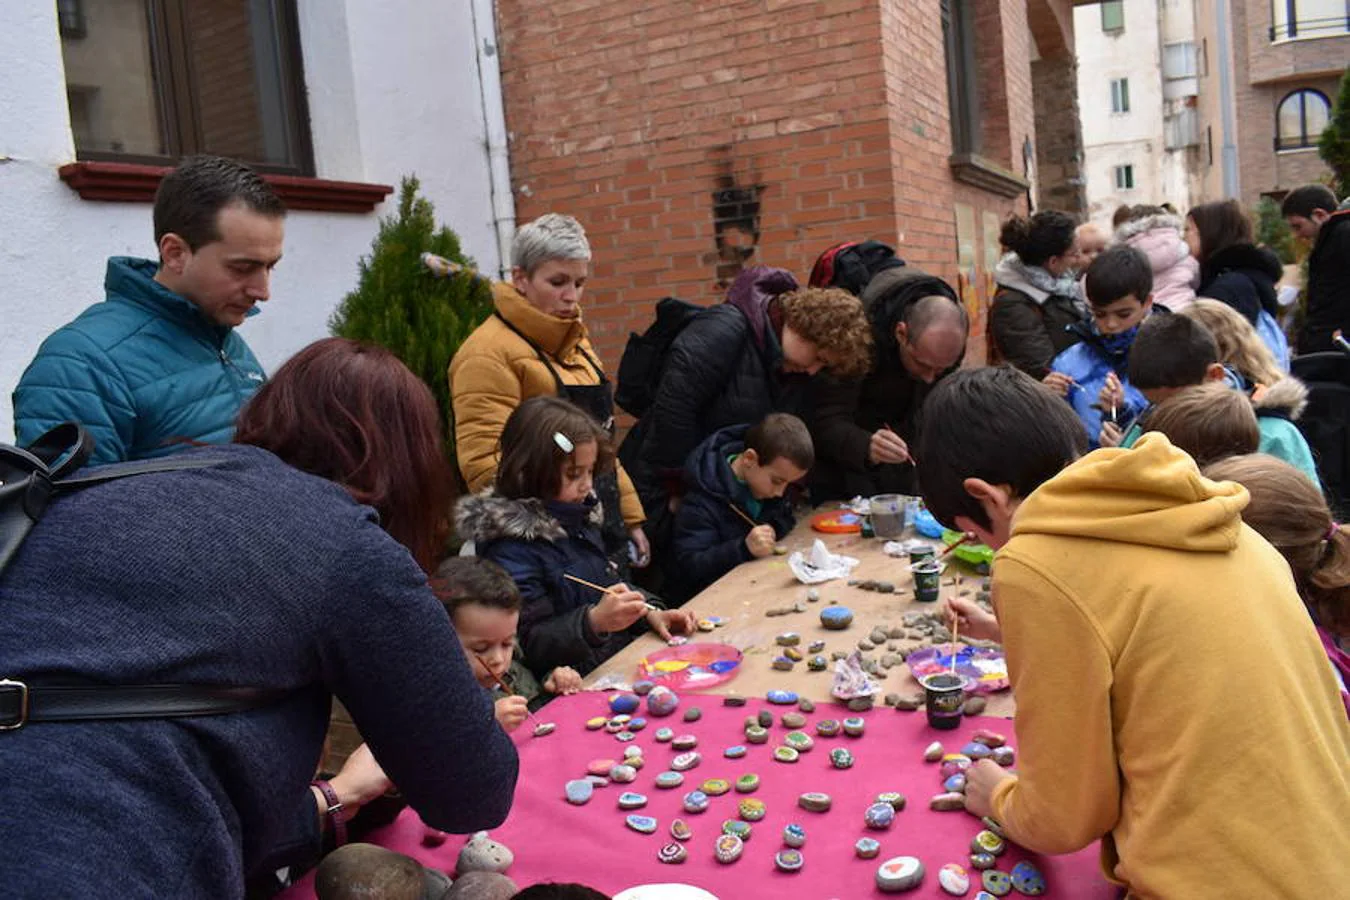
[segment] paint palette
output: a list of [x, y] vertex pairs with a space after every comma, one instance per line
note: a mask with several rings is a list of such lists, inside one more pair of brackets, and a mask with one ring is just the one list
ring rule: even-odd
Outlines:
[[810, 522], [812, 529], [818, 532], [830, 534], [841, 534], [860, 533], [862, 529], [863, 517], [849, 509], [840, 509], [818, 513], [811, 518]]
[[661, 649], [649, 654], [638, 662], [637, 679], [650, 681], [675, 689], [695, 690], [709, 688], [726, 682], [737, 676], [743, 656], [740, 650], [728, 644], [699, 642]]
[[[961, 645], [955, 655], [957, 674], [968, 679], [968, 692], [976, 694], [992, 693], [1007, 688], [1009, 683], [1006, 659], [1001, 650], [990, 648], [975, 648]], [[950, 670], [953, 658], [950, 645], [945, 642], [913, 652], [905, 659], [915, 679], [921, 679], [927, 675]]]

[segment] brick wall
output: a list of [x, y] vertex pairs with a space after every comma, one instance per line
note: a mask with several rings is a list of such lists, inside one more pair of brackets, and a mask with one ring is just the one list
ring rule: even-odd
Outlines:
[[[703, 303], [718, 301], [739, 267], [756, 263], [785, 267], [804, 281], [818, 253], [838, 240], [876, 238], [896, 244], [905, 258], [954, 280], [958, 277], [957, 203], [970, 208], [978, 233], [986, 210], [1001, 217], [1024, 204], [954, 182], [946, 165], [951, 145], [939, 0], [744, 0], [736, 3], [648, 0], [642, 4], [615, 4], [601, 0], [498, 0], [497, 13], [513, 183], [520, 222], [552, 210], [575, 214], [587, 228], [596, 255], [586, 303], [587, 322], [606, 364], [614, 368], [629, 331], [645, 328], [656, 300], [670, 294]], [[999, 36], [994, 45], [1003, 86], [980, 98], [987, 128], [1003, 130], [999, 163], [1020, 174], [1021, 139], [1034, 132], [1026, 0], [999, 0]], [[984, 295], [982, 270], [964, 273], [977, 303]], [[985, 259], [979, 232], [971, 246], [978, 261]]]

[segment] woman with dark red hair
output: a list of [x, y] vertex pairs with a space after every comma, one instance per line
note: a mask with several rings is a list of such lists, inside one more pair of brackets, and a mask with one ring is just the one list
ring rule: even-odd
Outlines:
[[[321, 823], [339, 840], [348, 814], [310, 784], [336, 694], [409, 804], [433, 827], [462, 833], [499, 825], [509, 812], [517, 771], [515, 746], [495, 722], [491, 699], [477, 684], [425, 574], [436, 560], [451, 498], [437, 407], [427, 387], [386, 350], [331, 338], [311, 345], [285, 364], [242, 412], [234, 445], [187, 451], [205, 467], [121, 478], [55, 500], [0, 578], [0, 676], [28, 685], [30, 721], [0, 736], [0, 792], [6, 808], [0, 863], [9, 893], [24, 896], [107, 896], [241, 897], [246, 877], [286, 863], [286, 854], [317, 848]], [[55, 721], [42, 718], [41, 703], [55, 685], [101, 689], [161, 685], [263, 689], [271, 702], [228, 714]]]

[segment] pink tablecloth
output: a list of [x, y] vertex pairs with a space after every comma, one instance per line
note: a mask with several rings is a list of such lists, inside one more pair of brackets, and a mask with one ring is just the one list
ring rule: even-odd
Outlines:
[[[520, 776], [511, 817], [491, 835], [512, 849], [516, 861], [508, 873], [521, 887], [541, 881], [582, 882], [609, 894], [643, 883], [684, 882], [702, 887], [725, 900], [857, 898], [883, 896], [873, 885], [878, 863], [897, 854], [918, 856], [928, 871], [922, 886], [907, 896], [943, 897], [936, 875], [944, 863], [957, 862], [972, 872], [972, 896], [978, 889], [979, 873], [969, 869], [969, 843], [982, 825], [964, 811], [933, 812], [927, 800], [941, 789], [937, 766], [923, 761], [923, 749], [936, 739], [955, 753], [978, 727], [1012, 735], [1008, 719], [969, 718], [957, 732], [937, 732], [927, 727], [923, 712], [907, 713], [880, 707], [862, 715], [868, 725], [863, 737], [816, 738], [815, 748], [791, 765], [774, 761], [771, 754], [787, 731], [776, 721], [793, 709], [754, 699], [745, 707], [724, 707], [721, 698], [684, 694], [679, 711], [664, 719], [653, 719], [633, 743], [643, 748], [646, 762], [634, 784], [601, 787], [586, 806], [572, 806], [564, 800], [564, 782], [584, 777], [587, 764], [597, 758], [621, 759], [626, 746], [604, 731], [587, 731], [584, 721], [607, 712], [606, 694], [585, 693], [553, 702], [538, 715], [559, 726], [552, 736], [532, 739], [528, 725], [519, 730]], [[711, 777], [734, 780], [744, 773], [757, 773], [763, 782], [754, 796], [767, 804], [767, 817], [755, 824], [740, 861], [724, 866], [714, 860], [713, 843], [724, 820], [737, 817], [737, 803], [745, 796], [734, 791], [712, 799], [707, 812], [689, 815], [680, 808], [683, 795]], [[1114, 898], [1117, 891], [1098, 874], [1096, 846], [1068, 857], [1039, 858], [1011, 845], [997, 865], [1006, 872], [1019, 860], [1031, 858], [1050, 883], [1046, 896], [1090, 900]], [[421, 846], [421, 821], [410, 811], [368, 839], [452, 873], [463, 838], [453, 837], [439, 849]], [[677, 753], [653, 738], [660, 726], [698, 737], [702, 762], [673, 790], [656, 789], [653, 780]], [[872, 831], [863, 824], [864, 809], [880, 791], [902, 791], [910, 802], [888, 831]], [[742, 721], [762, 709], [773, 711], [776, 722], [768, 745], [751, 745], [745, 758], [725, 759], [723, 749], [742, 743]], [[782, 830], [791, 821], [805, 827], [804, 867], [794, 875], [777, 871], [773, 855], [783, 847]], [[622, 791], [645, 793], [650, 803], [639, 812], [659, 819], [658, 832], [648, 836], [630, 830], [616, 801]], [[693, 830], [687, 862], [674, 866], [657, 862], [657, 850], [670, 840], [668, 827], [675, 817], [683, 817]], [[799, 793], [822, 790], [834, 799], [827, 813], [810, 813], [796, 806]], [[856, 859], [853, 844], [863, 835], [878, 839], [882, 848], [877, 860]], [[854, 767], [841, 771], [830, 766], [829, 749], [847, 746], [856, 758]], [[810, 735], [817, 719], [849, 716], [842, 707], [821, 705], [807, 717]], [[283, 895], [289, 900], [314, 897], [309, 877]], [[701, 721], [683, 723], [682, 712], [692, 705], [702, 708]]]

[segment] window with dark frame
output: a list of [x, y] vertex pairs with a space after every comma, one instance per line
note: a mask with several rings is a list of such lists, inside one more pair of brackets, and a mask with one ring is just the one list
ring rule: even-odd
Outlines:
[[1111, 79], [1111, 112], [1116, 113], [1128, 113], [1130, 110], [1128, 78]]
[[306, 176], [314, 175], [298, 32], [295, 0], [213, 0], [209, 3], [180, 0], [57, 0], [72, 130], [79, 160], [171, 165], [185, 155], [209, 153], [236, 158], [265, 172]]
[[1315, 147], [1330, 118], [1331, 105], [1327, 97], [1318, 90], [1304, 88], [1296, 90], [1285, 96], [1277, 106], [1275, 151], [1302, 149]]
[[1117, 190], [1130, 190], [1134, 188], [1134, 177], [1132, 164], [1126, 164], [1128, 165], [1116, 166], [1114, 171], [1115, 177], [1115, 185]]
[[1302, 38], [1325, 37], [1350, 33], [1350, 3], [1345, 0], [1271, 0], [1271, 25], [1268, 36], [1272, 42]]
[[952, 141], [954, 155], [978, 153], [980, 148], [975, 72], [976, 68], [972, 14], [968, 0], [940, 0], [940, 11], [944, 43]]
[[1117, 34], [1124, 31], [1125, 26], [1124, 13], [1124, 0], [1103, 0], [1100, 5], [1102, 31], [1111, 34]]

